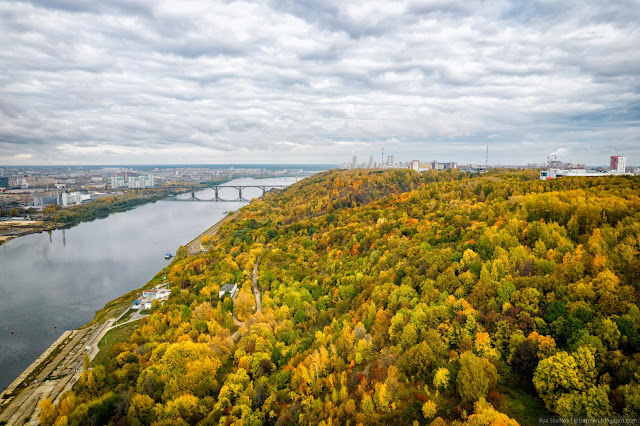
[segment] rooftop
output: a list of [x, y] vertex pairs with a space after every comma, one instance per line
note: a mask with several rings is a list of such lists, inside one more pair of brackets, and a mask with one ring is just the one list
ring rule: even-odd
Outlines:
[[231, 292], [236, 286], [236, 284], [224, 284], [220, 289], [220, 291], [227, 292]]

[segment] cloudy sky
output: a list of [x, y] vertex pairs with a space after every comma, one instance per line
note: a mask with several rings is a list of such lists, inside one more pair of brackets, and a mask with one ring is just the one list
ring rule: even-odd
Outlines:
[[640, 0], [571, 1], [317, 0], [211, 1], [207, 0], [0, 0], [0, 164], [339, 163], [354, 156], [380, 158], [382, 148], [398, 160], [416, 159], [483, 163], [487, 144], [490, 164], [542, 162], [554, 151], [567, 161], [606, 164], [610, 155], [626, 154], [630, 163], [640, 165]]

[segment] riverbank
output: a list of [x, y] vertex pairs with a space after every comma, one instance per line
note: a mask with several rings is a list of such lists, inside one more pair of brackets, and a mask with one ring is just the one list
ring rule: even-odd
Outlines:
[[94, 323], [80, 329], [66, 331], [35, 361], [3, 391], [0, 401], [0, 424], [16, 425], [21, 424], [37, 425], [41, 402], [47, 398], [55, 402], [76, 383], [86, 366], [85, 358], [91, 366], [92, 361], [100, 351], [98, 344], [110, 330], [121, 325], [116, 323], [129, 309], [125, 309], [117, 318], [110, 318], [99, 324]]
[[15, 238], [31, 234], [50, 231], [66, 226], [61, 223], [40, 221], [38, 220], [13, 219], [0, 222], [0, 245]]
[[82, 223], [106, 217], [110, 214], [127, 211], [142, 205], [155, 202], [174, 194], [173, 191], [160, 194], [143, 194], [135, 195], [124, 198], [113, 195], [96, 200], [92, 203], [65, 208], [53, 207], [47, 207], [41, 216], [40, 220], [16, 219], [0, 222], [0, 245], [15, 238], [36, 233], [47, 232], [59, 229], [67, 229]]
[[[138, 314], [122, 323], [118, 322], [129, 312], [132, 301], [140, 296], [141, 292], [164, 281], [170, 264], [164, 268], [151, 280], [143, 286], [107, 303], [104, 308], [97, 312], [94, 320], [75, 330], [66, 331], [12, 382], [0, 395], [0, 424], [16, 425], [21, 424], [37, 425], [41, 402], [48, 398], [55, 402], [76, 383], [85, 368], [85, 354], [90, 364], [100, 352], [100, 343], [110, 330], [138, 321], [147, 316]], [[186, 255], [185, 249], [181, 246], [175, 259], [179, 259]]]
[[204, 189], [211, 185], [221, 185], [229, 180], [221, 180], [200, 184], [162, 187], [137, 190], [116, 195], [109, 195], [98, 199], [91, 203], [63, 208], [56, 205], [47, 206], [41, 214], [34, 215], [39, 220], [13, 220], [0, 222], [0, 245], [15, 238], [31, 234], [60, 229], [67, 229], [84, 222], [88, 222], [107, 217], [113, 213], [124, 212], [146, 204], [153, 203], [182, 193]]
[[[65, 331], [58, 339], [3, 391], [0, 401], [0, 424], [26, 424], [37, 425], [41, 402], [48, 398], [56, 403], [59, 398], [76, 383], [85, 368], [85, 355], [90, 363], [100, 352], [100, 343], [109, 331], [126, 324], [142, 319], [145, 315], [129, 319], [121, 324], [117, 322], [130, 311], [131, 302], [139, 296], [141, 291], [165, 281], [171, 263], [157, 273], [155, 277], [143, 286], [107, 303], [104, 308], [97, 312], [94, 320], [78, 329]], [[233, 217], [233, 213], [216, 223], [185, 246], [180, 247], [174, 260], [179, 260], [188, 255], [200, 253], [203, 249], [202, 243], [216, 234], [223, 223]], [[252, 275], [255, 293], [257, 263]], [[256, 304], [260, 310], [259, 291], [256, 295]]]
[[[4, 271], [0, 289], [5, 296], [0, 303], [0, 343], [4, 350], [0, 352], [0, 390], [12, 382], [59, 337], [62, 330], [84, 330], [128, 310], [142, 288], [147, 288], [166, 282], [173, 264], [164, 260], [164, 255], [178, 248], [174, 261], [179, 261], [188, 255], [185, 241], [197, 242], [199, 249], [204, 235], [214, 241], [216, 233], [223, 223], [233, 220], [234, 215], [228, 213], [242, 207], [245, 203], [196, 203], [163, 201], [144, 206], [119, 215], [112, 215], [103, 220], [84, 223], [67, 230], [52, 231], [50, 235], [33, 235], [18, 243], [1, 247], [0, 269]], [[253, 180], [245, 179], [234, 184], [252, 184]], [[29, 314], [21, 306], [29, 306]]]
[[39, 403], [48, 398], [55, 400], [75, 383], [81, 374], [84, 357], [87, 353], [86, 346], [90, 346], [95, 337], [102, 331], [102, 327], [95, 325], [88, 328], [80, 330], [65, 331], [59, 339], [53, 344], [33, 363], [3, 392], [0, 404], [0, 421], [10, 425], [16, 424], [38, 424]]
[[216, 234], [221, 226], [225, 220], [229, 220], [233, 217], [233, 213], [217, 222], [211, 227], [197, 237], [191, 241], [185, 246], [187, 251], [187, 255], [194, 255], [207, 250], [203, 247], [208, 241], [208, 240]]

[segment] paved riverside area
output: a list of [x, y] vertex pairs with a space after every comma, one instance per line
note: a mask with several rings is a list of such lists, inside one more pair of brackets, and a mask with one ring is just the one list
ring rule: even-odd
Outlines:
[[206, 236], [209, 237], [214, 236], [218, 231], [224, 219], [222, 219], [197, 237], [186, 245], [186, 248], [188, 255], [194, 255], [204, 251], [205, 250], [202, 244], [202, 237]]
[[0, 422], [4, 421], [8, 425], [21, 425], [25, 424], [38, 425], [39, 405], [42, 400], [49, 398], [54, 402], [78, 380], [83, 370], [84, 355], [88, 354], [91, 361], [99, 353], [98, 343], [115, 322], [126, 313], [128, 309], [115, 319], [110, 319], [101, 324], [95, 324], [79, 330], [66, 331], [30, 366], [15, 380], [7, 387], [0, 398]]

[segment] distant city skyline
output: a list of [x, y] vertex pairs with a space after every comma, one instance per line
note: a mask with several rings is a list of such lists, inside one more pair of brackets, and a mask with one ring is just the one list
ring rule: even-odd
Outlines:
[[[133, 167], [137, 166], [146, 168], [156, 166], [161, 168], [170, 167], [232, 167], [279, 166], [283, 167], [308, 166], [333, 166], [338, 167], [342, 164], [351, 162], [354, 156], [335, 162], [295, 162], [295, 158], [292, 163], [272, 162], [222, 163], [211, 163], [195, 162], [173, 163], [169, 162], [163, 163], [129, 163], [125, 162], [117, 163], [84, 163], [80, 162], [72, 163], [51, 163], [43, 162], [39, 163], [26, 161], [21, 163], [0, 163], [0, 168], [5, 167], [9, 168], [16, 167], [51, 167], [66, 168], [89, 167]], [[484, 165], [483, 157], [475, 161], [464, 162], [456, 160], [455, 155], [446, 156], [446, 154], [436, 157], [421, 157], [399, 154], [401, 155], [392, 155], [396, 164], [401, 163], [407, 164], [415, 160], [426, 163], [451, 161], [461, 165]], [[588, 162], [576, 160], [581, 156], [557, 156], [558, 162], [583, 164], [587, 166], [609, 166], [612, 155], [603, 158], [599, 161]], [[526, 162], [522, 161], [487, 162], [488, 166], [525, 166], [534, 164], [545, 165], [549, 156]], [[362, 157], [357, 155], [359, 164], [368, 163], [370, 155], [365, 153]], [[386, 160], [382, 163], [379, 157], [373, 156], [376, 165], [386, 164]], [[629, 161], [626, 163], [632, 166], [640, 166], [640, 162]], [[618, 152], [622, 156], [629, 157]]]
[[489, 164], [543, 163], [554, 151], [562, 161], [606, 166], [612, 155], [625, 155], [630, 165], [640, 164], [640, 93], [637, 74], [640, 67], [640, 9], [637, 2], [456, 1], [408, 0], [393, 2], [378, 0], [299, 2], [284, 0], [235, 1], [107, 0], [99, 2], [63, 0], [0, 1], [0, 165], [107, 165], [241, 163], [247, 164], [292, 163], [340, 164], [354, 157], [379, 161], [381, 149], [399, 161], [454, 161], [460, 164], [484, 164], [486, 144], [489, 148]]

